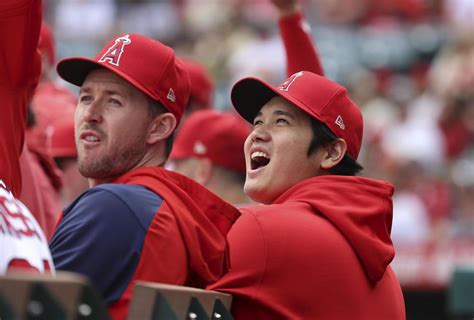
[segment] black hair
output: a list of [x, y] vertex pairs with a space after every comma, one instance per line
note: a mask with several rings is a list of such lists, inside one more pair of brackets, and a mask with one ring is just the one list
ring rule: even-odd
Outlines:
[[[159, 101], [148, 98], [148, 112], [150, 117], [153, 118], [161, 114], [167, 113], [169, 112]], [[168, 158], [171, 152], [174, 142], [175, 135], [175, 131], [173, 131], [173, 133], [166, 139], [165, 144], [165, 152], [166, 158]]]
[[[308, 156], [315, 152], [318, 148], [326, 146], [337, 139], [337, 138], [327, 126], [323, 123], [317, 120], [311, 116], [309, 116], [311, 121], [311, 126], [313, 133], [313, 137], [310, 143], [307, 154]], [[346, 152], [343, 158], [337, 165], [333, 167], [329, 170], [331, 174], [337, 175], [354, 176], [360, 173], [364, 168]]]

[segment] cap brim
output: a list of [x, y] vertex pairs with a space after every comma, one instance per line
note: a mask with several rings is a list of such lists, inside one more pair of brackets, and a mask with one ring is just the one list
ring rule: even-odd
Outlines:
[[231, 93], [231, 97], [232, 103], [237, 112], [248, 122], [252, 123], [256, 115], [264, 104], [265, 104], [272, 98], [277, 95], [277, 92], [268, 84], [256, 78], [244, 78], [236, 83], [233, 87]]
[[102, 67], [106, 67], [103, 65], [98, 63], [94, 60], [86, 58], [78, 57], [73, 57], [62, 60], [58, 63], [57, 68], [57, 72], [61, 78], [68, 82], [81, 87], [83, 83], [89, 72], [93, 70]]
[[236, 110], [244, 119], [250, 123], [253, 123], [254, 118], [263, 106], [264, 105], [275, 96], [279, 96], [314, 117], [320, 120], [319, 115], [315, 114], [306, 106], [303, 103], [287, 93], [288, 91], [280, 90], [257, 78], [249, 77], [250, 78], [245, 78], [237, 82], [232, 89], [231, 98], [233, 105]]
[[71, 57], [63, 60], [59, 62], [56, 69], [61, 78], [68, 82], [78, 86], [82, 86], [88, 74], [94, 69], [103, 68], [108, 70], [116, 74], [144, 93], [152, 99], [159, 101], [163, 104], [166, 105], [159, 97], [157, 97], [132, 77], [118, 69], [106, 63], [99, 63], [92, 59], [80, 57]]

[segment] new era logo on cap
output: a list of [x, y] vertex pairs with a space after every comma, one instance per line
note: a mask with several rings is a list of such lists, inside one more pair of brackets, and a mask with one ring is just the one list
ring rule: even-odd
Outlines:
[[131, 43], [131, 41], [128, 34], [127, 35], [120, 37], [116, 39], [114, 44], [110, 47], [107, 50], [98, 61], [99, 62], [107, 62], [113, 65], [118, 66], [119, 66], [121, 56], [123, 55], [125, 45], [127, 45]]
[[207, 149], [205, 145], [200, 141], [196, 141], [195, 145], [194, 143], [193, 151], [198, 155], [204, 155], [206, 153]]

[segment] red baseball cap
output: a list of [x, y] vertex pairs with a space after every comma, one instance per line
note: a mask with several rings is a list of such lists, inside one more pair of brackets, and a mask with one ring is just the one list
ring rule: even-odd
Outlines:
[[214, 84], [211, 77], [205, 68], [200, 64], [196, 62], [186, 58], [182, 58], [185, 68], [188, 72], [190, 79], [191, 88], [190, 99], [195, 100], [204, 109], [211, 108], [213, 103], [212, 101], [214, 96]]
[[347, 144], [347, 153], [356, 160], [360, 151], [363, 131], [363, 117], [358, 107], [348, 96], [346, 89], [342, 86], [326, 78], [307, 71], [301, 71], [294, 74], [276, 88], [257, 78], [245, 78], [237, 82], [232, 88], [231, 99], [234, 107], [243, 118], [251, 123], [262, 106], [275, 96], [281, 97], [323, 123], [337, 136], [345, 140]]
[[82, 85], [89, 72], [99, 67], [103, 67], [121, 77], [154, 100], [158, 101], [179, 120], [180, 120], [189, 97], [190, 91], [190, 83], [188, 74], [181, 60], [177, 58], [171, 48], [151, 38], [137, 34], [125, 34], [111, 40], [97, 55], [94, 59], [82, 57], [74, 57], [65, 59], [59, 62], [57, 69], [58, 74], [65, 80], [78, 86]]
[[234, 113], [228, 112], [220, 112], [213, 110], [198, 110], [190, 115], [178, 133], [170, 157], [171, 160], [178, 160], [190, 157], [209, 158], [215, 164], [230, 169], [245, 172], [244, 143], [251, 130], [250, 126]]
[[51, 144], [50, 153], [53, 158], [76, 158], [77, 154], [74, 131], [74, 123], [71, 119], [66, 121], [58, 121], [52, 125]]

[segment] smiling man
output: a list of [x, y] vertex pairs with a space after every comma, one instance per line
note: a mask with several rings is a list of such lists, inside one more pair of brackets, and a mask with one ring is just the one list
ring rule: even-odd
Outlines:
[[232, 311], [236, 319], [373, 319], [400, 320], [405, 318], [403, 298], [399, 283], [389, 265], [395, 254], [390, 237], [393, 186], [389, 183], [355, 176], [363, 168], [356, 162], [362, 142], [363, 120], [358, 107], [350, 100], [345, 89], [341, 86], [313, 73], [304, 71], [296, 73], [278, 87], [273, 87], [258, 79], [248, 78], [239, 81], [234, 87], [231, 94], [233, 105], [242, 117], [253, 124], [253, 130], [248, 137], [244, 146], [247, 171], [244, 190], [250, 198], [263, 204], [241, 208], [242, 215], [229, 233], [228, 239], [231, 250], [231, 271], [208, 288], [230, 293], [234, 296]]
[[78, 168], [82, 175], [88, 178], [91, 189], [81, 195], [65, 210], [50, 242], [50, 248], [57, 269], [77, 272], [88, 276], [101, 293], [114, 319], [125, 319], [134, 283], [138, 280], [203, 287], [228, 271], [225, 235], [239, 214], [236, 209], [188, 178], [162, 168], [171, 150], [174, 132], [188, 99], [190, 89], [188, 76], [180, 60], [176, 58], [172, 49], [152, 39], [136, 34], [126, 34], [111, 40], [94, 59], [80, 57], [65, 59], [58, 64], [58, 73], [64, 80], [81, 87], [75, 114], [75, 137], [78, 154]]

